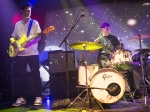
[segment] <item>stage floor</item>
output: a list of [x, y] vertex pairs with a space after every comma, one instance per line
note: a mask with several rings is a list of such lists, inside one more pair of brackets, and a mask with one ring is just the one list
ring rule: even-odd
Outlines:
[[[33, 104], [34, 100], [28, 99], [26, 104], [19, 107], [13, 107], [12, 105], [13, 101], [9, 102], [2, 102], [0, 103], [4, 105], [0, 105], [0, 112], [89, 112], [90, 109], [89, 104], [87, 101], [83, 101], [79, 99], [76, 100], [69, 108], [65, 107], [53, 109], [51, 109], [52, 102], [49, 100], [43, 100], [43, 102], [41, 106], [34, 106]], [[109, 112], [127, 112], [137, 112], [150, 112], [150, 100], [148, 99], [146, 100], [147, 102], [147, 108], [144, 103], [145, 100], [138, 100], [136, 98], [136, 103], [134, 103], [130, 101], [126, 101], [126, 99], [122, 100], [119, 100], [117, 103], [102, 105], [104, 109], [104, 111]], [[91, 102], [92, 108], [92, 112], [98, 112], [102, 111], [102, 109], [94, 99], [92, 99], [92, 104]], [[70, 100], [73, 101], [74, 99]], [[61, 99], [60, 102], [62, 101]], [[60, 105], [59, 107], [61, 107]], [[4, 103], [6, 104], [3, 104]]]

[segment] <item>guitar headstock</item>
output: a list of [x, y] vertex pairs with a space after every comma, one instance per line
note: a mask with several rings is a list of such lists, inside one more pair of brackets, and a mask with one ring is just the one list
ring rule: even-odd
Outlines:
[[47, 28], [42, 32], [45, 34], [47, 34], [56, 29], [55, 28], [54, 26], [51, 26]]

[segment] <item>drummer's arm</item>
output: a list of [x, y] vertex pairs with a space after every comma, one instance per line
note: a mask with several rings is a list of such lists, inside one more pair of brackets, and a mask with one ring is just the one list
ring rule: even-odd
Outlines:
[[[100, 42], [99, 41], [99, 37], [93, 41], [96, 43]], [[90, 53], [96, 52], [94, 50], [90, 50]]]
[[100, 39], [101, 36], [100, 36], [93, 41], [96, 43], [98, 43]]
[[95, 39], [94, 42], [97, 43], [100, 41], [97, 39]]

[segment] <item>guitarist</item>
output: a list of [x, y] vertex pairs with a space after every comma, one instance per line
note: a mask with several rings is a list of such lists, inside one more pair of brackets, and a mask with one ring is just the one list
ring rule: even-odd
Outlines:
[[[36, 37], [35, 43], [31, 42], [32, 44], [25, 43], [21, 46], [25, 48], [25, 50], [17, 54], [16, 59], [16, 64], [18, 71], [19, 77], [19, 81], [18, 85], [19, 85], [20, 96], [21, 97], [17, 98], [16, 102], [11, 105], [15, 106], [19, 106], [26, 103], [26, 98], [27, 92], [25, 88], [26, 88], [26, 80], [25, 82], [26, 76], [26, 72], [27, 64], [28, 64], [31, 70], [32, 74], [34, 78], [35, 97], [35, 99], [34, 105], [41, 105], [42, 101], [41, 94], [42, 87], [40, 75], [39, 68], [39, 54], [37, 49], [38, 45], [38, 41], [40, 40], [39, 34], [41, 33], [41, 30], [38, 22], [35, 20], [32, 21], [31, 17], [30, 19], [32, 6], [29, 2], [24, 2], [20, 4], [20, 8], [22, 15], [22, 20], [18, 21], [15, 25], [14, 32], [13, 30], [12, 36], [10, 39], [10, 44], [15, 48], [17, 48], [17, 45], [16, 40], [17, 40], [23, 37], [29, 38], [33, 36], [37, 36]], [[31, 28], [29, 28], [29, 23], [31, 26]]]

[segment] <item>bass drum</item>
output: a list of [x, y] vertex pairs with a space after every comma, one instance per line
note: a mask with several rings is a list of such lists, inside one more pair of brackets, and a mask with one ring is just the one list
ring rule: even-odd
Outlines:
[[94, 75], [91, 80], [90, 87], [94, 89], [91, 89], [92, 94], [96, 99], [102, 103], [114, 103], [118, 101], [124, 94], [126, 85], [126, 81], [123, 78], [121, 74], [117, 71], [111, 68], [102, 68], [104, 69], [100, 69], [98, 72], [97, 71]]

